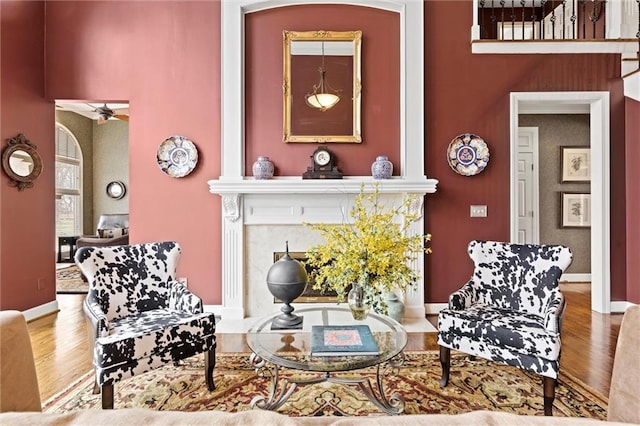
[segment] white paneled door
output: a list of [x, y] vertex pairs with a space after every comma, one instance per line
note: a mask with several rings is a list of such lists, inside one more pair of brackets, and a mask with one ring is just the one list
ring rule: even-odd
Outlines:
[[533, 127], [519, 127], [518, 132], [517, 180], [517, 186], [518, 198], [517, 202], [518, 228], [518, 243], [525, 244], [523, 243], [539, 244], [539, 215], [538, 196], [539, 192], [538, 177], [538, 129]]

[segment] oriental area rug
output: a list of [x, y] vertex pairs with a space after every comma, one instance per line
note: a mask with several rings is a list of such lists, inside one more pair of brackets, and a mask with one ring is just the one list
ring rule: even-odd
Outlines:
[[[407, 351], [405, 362], [397, 374], [385, 378], [384, 383], [387, 393], [397, 392], [405, 398], [405, 414], [436, 413], [455, 414], [478, 410], [493, 410], [528, 415], [543, 415], [542, 381], [540, 377], [526, 373], [514, 368], [453, 352], [450, 380], [447, 388], [440, 388], [439, 382], [441, 371], [437, 351]], [[190, 357], [178, 366], [172, 364], [156, 370], [116, 383], [114, 387], [114, 408], [136, 407], [158, 410], [192, 411], [213, 410], [232, 412], [251, 410], [251, 401], [256, 396], [268, 397], [271, 378], [257, 376], [247, 353], [217, 353], [214, 378], [217, 389], [209, 393], [204, 380], [203, 356]], [[289, 416], [371, 416], [384, 414], [355, 386], [324, 382], [310, 385], [298, 386], [278, 411]], [[606, 420], [607, 399], [575, 378], [561, 371], [553, 412], [553, 416], [586, 417]], [[85, 409], [100, 409], [100, 395], [92, 394], [93, 374], [89, 372], [43, 404], [43, 411], [61, 413]], [[375, 386], [376, 369], [370, 368], [348, 373], [336, 374], [337, 378], [367, 375]], [[310, 378], [318, 374], [280, 369], [280, 378]]]
[[77, 266], [75, 265], [56, 270], [56, 292], [60, 294], [79, 294], [88, 293], [89, 287], [87, 282], [82, 279], [81, 272]]

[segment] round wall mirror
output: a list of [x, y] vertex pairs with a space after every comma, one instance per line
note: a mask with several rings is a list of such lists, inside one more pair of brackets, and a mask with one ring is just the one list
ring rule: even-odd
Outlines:
[[17, 136], [8, 140], [8, 145], [4, 150], [2, 154], [2, 168], [9, 178], [10, 184], [17, 187], [21, 192], [23, 189], [33, 187], [33, 183], [42, 172], [42, 161], [36, 150], [37, 147], [28, 140], [22, 133]]
[[113, 181], [108, 184], [106, 188], [106, 192], [109, 197], [115, 199], [119, 199], [123, 198], [126, 192], [126, 187], [124, 183], [120, 181]]

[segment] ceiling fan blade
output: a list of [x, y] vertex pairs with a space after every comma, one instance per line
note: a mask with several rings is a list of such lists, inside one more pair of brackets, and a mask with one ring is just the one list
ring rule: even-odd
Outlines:
[[116, 114], [112, 117], [114, 117], [120, 120], [129, 122], [129, 117], [128, 115], [120, 114]]
[[101, 116], [100, 115], [97, 119], [97, 124], [100, 125], [106, 123], [108, 120]]

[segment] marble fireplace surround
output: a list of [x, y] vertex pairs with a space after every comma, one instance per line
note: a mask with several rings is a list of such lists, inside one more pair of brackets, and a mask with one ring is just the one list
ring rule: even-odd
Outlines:
[[[322, 0], [235, 0], [221, 2], [222, 40], [222, 106], [223, 116], [221, 140], [221, 174], [219, 178], [208, 181], [209, 191], [222, 198], [222, 305], [207, 307], [222, 316], [222, 323], [247, 323], [246, 318], [259, 312], [263, 315], [278, 311], [279, 305], [263, 305], [270, 296], [264, 294], [266, 273], [273, 260], [273, 252], [283, 251], [286, 239], [290, 242], [290, 251], [303, 251], [318, 238], [301, 224], [305, 222], [343, 223], [355, 196], [364, 181], [366, 190], [372, 190], [373, 178], [366, 176], [349, 176], [341, 180], [304, 180], [300, 177], [284, 176], [268, 180], [255, 180], [245, 174], [244, 65], [244, 23], [246, 15], [259, 11], [298, 4], [320, 4], [333, 2]], [[436, 192], [437, 180], [427, 178], [424, 168], [424, 83], [423, 2], [414, 0], [345, 0], [341, 3], [375, 8], [398, 13], [400, 17], [400, 141], [400, 164], [393, 164], [400, 173], [392, 179], [381, 181], [380, 190], [387, 205], [399, 203], [408, 194], [419, 194], [421, 202], [414, 208], [424, 210], [425, 195]], [[407, 318], [418, 318], [425, 323], [424, 282], [421, 278], [416, 291], [407, 295]], [[425, 261], [421, 258], [413, 266], [423, 278]], [[424, 232], [423, 220], [412, 224], [412, 232]], [[411, 66], [407, 66], [407, 57], [412, 57]]]

